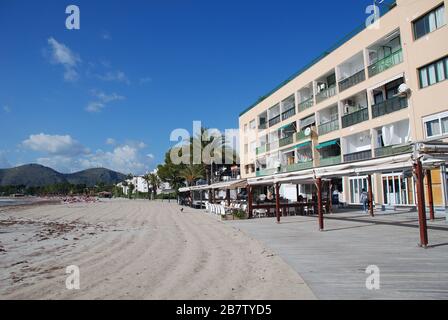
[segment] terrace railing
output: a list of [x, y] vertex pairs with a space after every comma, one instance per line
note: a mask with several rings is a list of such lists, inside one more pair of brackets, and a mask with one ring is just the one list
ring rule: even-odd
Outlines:
[[269, 151], [269, 144], [266, 144], [266, 145], [258, 147], [256, 150], [256, 153], [257, 155], [262, 154]]
[[318, 131], [319, 135], [323, 135], [334, 131], [339, 130], [339, 120], [337, 119], [330, 121], [322, 124], [318, 126]]
[[258, 127], [259, 130], [263, 130], [267, 129], [267, 124], [265, 121], [264, 123], [260, 123]]
[[364, 151], [358, 152], [344, 155], [344, 162], [351, 162], [364, 160], [371, 159], [372, 157], [372, 151], [370, 150], [366, 150]]
[[283, 173], [299, 171], [313, 168], [313, 160], [309, 160], [311, 161], [296, 163], [289, 165], [282, 166], [282, 168], [281, 168]]
[[298, 111], [301, 112], [307, 109], [312, 107], [314, 104], [314, 97], [312, 96], [306, 100], [303, 101], [298, 104]]
[[375, 149], [375, 157], [383, 157], [390, 156], [412, 152], [413, 150], [412, 146], [408, 146], [406, 145], [404, 146], [391, 146], [383, 147]]
[[258, 177], [270, 175], [277, 173], [278, 169], [276, 168], [270, 168], [272, 169], [268, 169], [260, 170], [256, 172], [256, 176]]
[[404, 109], [408, 107], [408, 102], [407, 98], [401, 97], [394, 97], [394, 98], [386, 100], [382, 102], [372, 106], [372, 114], [373, 118], [376, 118], [399, 110]]
[[316, 102], [319, 103], [327, 99], [336, 95], [337, 93], [336, 85], [334, 85], [316, 94]]
[[368, 71], [369, 77], [372, 77], [378, 74], [383, 72], [392, 67], [403, 62], [403, 54], [402, 49], [400, 49], [395, 52], [384, 58], [374, 63], [368, 67]]
[[296, 142], [298, 142], [309, 139], [312, 137], [306, 135], [304, 131], [301, 131], [296, 133]]
[[346, 90], [351, 87], [356, 85], [357, 84], [363, 82], [366, 78], [365, 71], [364, 69], [347, 78], [340, 81], [339, 84], [339, 91], [341, 92]]
[[296, 110], [295, 107], [292, 108], [282, 113], [282, 119], [283, 121], [295, 115], [296, 114]]
[[368, 108], [364, 108], [362, 109], [357, 111], [343, 116], [342, 119], [342, 127], [345, 128], [349, 127], [358, 123], [360, 123], [369, 120]]
[[269, 120], [269, 127], [271, 127], [277, 124], [281, 121], [281, 116], [280, 114], [274, 117]]
[[279, 140], [279, 147], [283, 147], [291, 144], [294, 143], [294, 135], [293, 135], [286, 137]]
[[331, 157], [321, 158], [319, 162], [319, 166], [325, 166], [336, 165], [341, 163], [341, 157], [340, 155], [338, 156]]

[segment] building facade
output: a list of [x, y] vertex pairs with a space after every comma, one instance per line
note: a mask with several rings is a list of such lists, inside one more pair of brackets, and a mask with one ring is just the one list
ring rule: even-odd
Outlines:
[[[239, 118], [241, 161], [241, 174], [243, 178], [252, 178], [383, 157], [410, 152], [407, 143], [431, 139], [448, 137], [448, 20], [446, 8], [448, 0], [397, 0], [387, 13], [380, 18], [378, 28], [364, 29], [289, 80], [242, 113]], [[390, 172], [374, 175], [373, 185], [375, 202], [382, 205], [403, 206], [415, 205], [415, 188], [412, 176], [403, 172]], [[366, 176], [341, 178], [340, 189], [347, 204], [359, 204], [359, 194], [367, 185]], [[446, 169], [431, 172], [435, 206], [447, 206], [447, 188]], [[310, 186], [301, 186], [301, 192], [306, 193]]]

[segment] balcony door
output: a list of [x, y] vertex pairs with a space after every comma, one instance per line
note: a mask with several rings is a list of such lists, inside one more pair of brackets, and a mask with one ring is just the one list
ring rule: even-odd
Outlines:
[[392, 174], [386, 174], [382, 175], [383, 194], [384, 205], [406, 206], [411, 205], [415, 205], [415, 196], [414, 181], [412, 177], [407, 178], [403, 177], [403, 173], [394, 173]]

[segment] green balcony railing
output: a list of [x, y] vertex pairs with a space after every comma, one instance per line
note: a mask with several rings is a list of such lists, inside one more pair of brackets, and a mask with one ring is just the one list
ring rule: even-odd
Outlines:
[[367, 150], [365, 151], [357, 152], [349, 154], [344, 155], [344, 162], [349, 162], [365, 160], [373, 158], [372, 157], [372, 150]]
[[339, 120], [337, 119], [330, 121], [322, 124], [318, 126], [318, 131], [319, 135], [323, 135], [334, 131], [339, 130]]
[[386, 57], [374, 63], [368, 67], [368, 71], [369, 77], [372, 77], [378, 74], [383, 72], [392, 67], [403, 62], [403, 53], [401, 48], [393, 53]]
[[256, 153], [257, 155], [262, 154], [269, 151], [269, 146], [267, 143], [266, 145], [259, 147], [256, 149]]
[[314, 97], [312, 96], [308, 99], [303, 101], [298, 104], [298, 108], [299, 112], [301, 112], [309, 108], [311, 108], [314, 104]]
[[322, 158], [320, 159], [319, 164], [321, 166], [327, 166], [336, 165], [341, 163], [341, 155], [337, 156]]
[[347, 78], [339, 82], [339, 91], [341, 92], [359, 83], [363, 82], [366, 78], [364, 69]]
[[403, 146], [397, 145], [399, 146], [391, 146], [383, 147], [375, 149], [375, 157], [383, 157], [390, 156], [412, 152], [413, 150], [412, 146], [405, 145]]
[[313, 168], [313, 160], [309, 160], [311, 161], [296, 163], [289, 165], [282, 166], [282, 172], [284, 173], [288, 172], [292, 172], [304, 170]]
[[301, 132], [296, 133], [296, 141], [298, 142], [312, 138], [310, 137], [312, 136], [307, 136], [304, 131], [299, 131]]
[[276, 168], [271, 168], [273, 169], [268, 169], [260, 170], [256, 172], [256, 176], [259, 177], [270, 175], [277, 173], [278, 169]]
[[362, 109], [357, 111], [343, 116], [342, 119], [342, 127], [345, 128], [349, 127], [356, 124], [369, 120], [368, 108], [364, 108]]
[[294, 135], [293, 135], [286, 137], [279, 140], [279, 147], [283, 147], [291, 144], [294, 143]]
[[334, 85], [316, 94], [316, 103], [319, 103], [327, 99], [336, 95], [337, 93], [336, 85]]
[[408, 102], [407, 98], [401, 97], [395, 97], [372, 106], [372, 114], [373, 118], [376, 118], [399, 110], [404, 109], [408, 107]]

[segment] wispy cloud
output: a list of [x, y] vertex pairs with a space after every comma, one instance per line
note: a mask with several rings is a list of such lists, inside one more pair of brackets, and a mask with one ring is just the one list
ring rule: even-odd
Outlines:
[[111, 34], [106, 30], [103, 30], [100, 35], [103, 40], [112, 40]]
[[96, 77], [101, 80], [103, 81], [114, 82], [119, 82], [124, 83], [128, 85], [132, 84], [131, 83], [129, 79], [125, 73], [121, 71], [117, 70], [119, 71], [111, 71], [107, 72], [104, 74], [97, 74]]
[[152, 78], [150, 77], [143, 77], [142, 79], [141, 77], [139, 81], [141, 85], [146, 84], [152, 82]]
[[97, 113], [102, 111], [106, 106], [107, 104], [111, 102], [125, 100], [125, 96], [119, 95], [115, 93], [107, 94], [101, 91], [95, 90], [91, 90], [91, 94], [95, 99], [95, 101], [93, 101], [89, 102], [86, 108], [86, 111], [93, 113]]
[[2, 110], [6, 113], [10, 113], [11, 111], [11, 110], [10, 106], [6, 105], [5, 104], [2, 108]]
[[67, 81], [74, 81], [78, 80], [79, 76], [77, 69], [78, 66], [81, 62], [81, 58], [69, 48], [65, 45], [59, 42], [52, 37], [48, 38], [48, 43], [50, 47], [51, 53], [51, 63], [58, 64], [63, 66], [65, 70], [64, 75], [64, 79]]
[[108, 138], [106, 141], [106, 144], [109, 145], [114, 145], [116, 144], [116, 140], [112, 138]]

